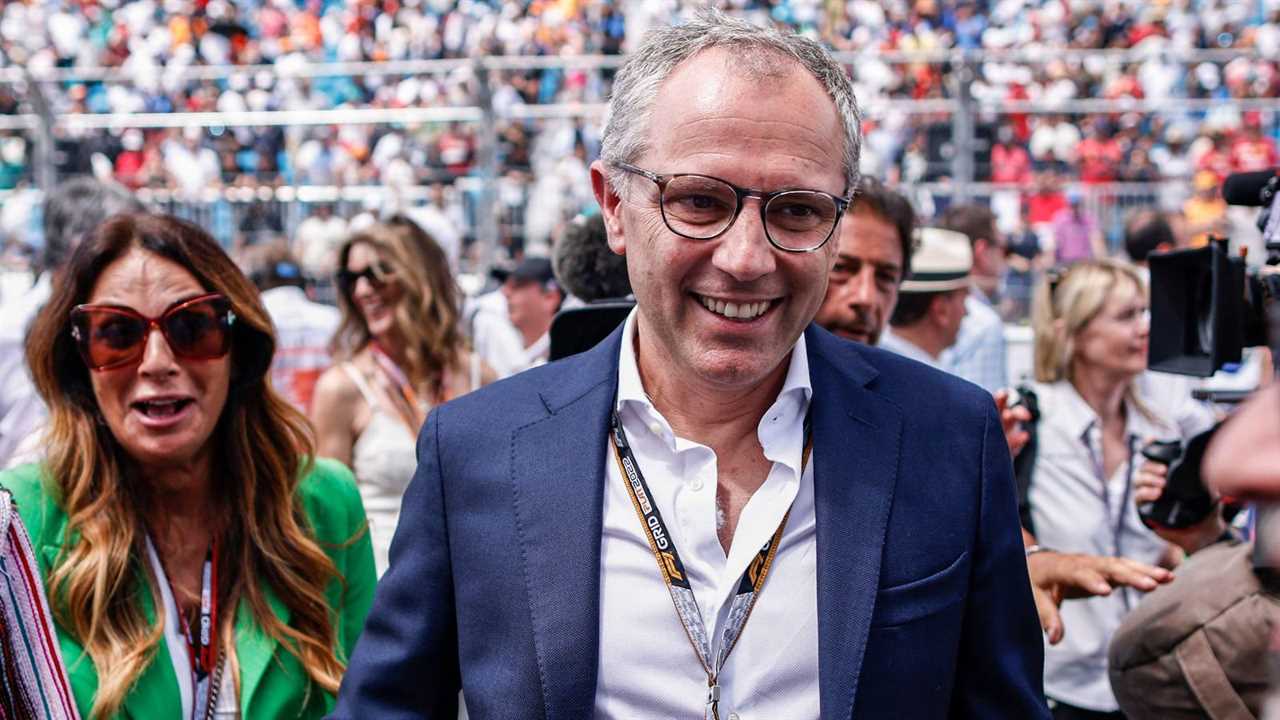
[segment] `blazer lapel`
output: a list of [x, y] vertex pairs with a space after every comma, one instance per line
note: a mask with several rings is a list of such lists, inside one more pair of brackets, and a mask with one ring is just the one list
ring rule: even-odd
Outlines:
[[[161, 638], [150, 660], [122, 703], [123, 717], [151, 720], [178, 720], [181, 716], [181, 700], [171, 658], [165, 640]], [[78, 642], [70, 641], [78, 652], [72, 654], [66, 642], [60, 642], [70, 681], [77, 696], [84, 692], [97, 693], [99, 678], [90, 658]], [[144, 569], [135, 562], [135, 592], [138, 604], [148, 625], [155, 623], [157, 618], [154, 600], [148, 587]], [[45, 544], [39, 549], [46, 567], [52, 568], [61, 549], [61, 545]], [[57, 532], [59, 539], [64, 535], [64, 529]]]
[[608, 417], [616, 395], [617, 363], [621, 331], [617, 331], [594, 349], [565, 363], [560, 372], [562, 383], [541, 393], [548, 416], [513, 433], [511, 479], [531, 613], [534, 644], [547, 720], [567, 720], [592, 716], [598, 668], [600, 551], [603, 504], [603, 477]]
[[867, 387], [878, 373], [854, 348], [811, 326], [807, 333], [813, 394], [814, 474], [818, 556], [819, 674], [821, 717], [825, 720], [847, 719], [851, 716], [878, 588], [883, 545], [898, 472], [903, 417], [901, 409]]
[[[181, 701], [172, 661], [165, 640], [161, 638], [151, 660], [126, 697], [123, 706], [126, 716], [140, 720], [181, 718]], [[154, 600], [143, 579], [143, 571], [139, 567], [137, 596], [139, 605], [148, 623], [154, 623], [156, 619]], [[84, 661], [89, 662], [86, 655]]]
[[[253, 716], [247, 712], [257, 688], [274, 656], [278, 641], [267, 634], [254, 619], [247, 599], [242, 599], [237, 606], [235, 627], [236, 647], [240, 672], [240, 693], [239, 704], [246, 718]], [[289, 609], [279, 598], [270, 585], [260, 578], [259, 584], [274, 615], [283, 623], [287, 625], [290, 619]]]

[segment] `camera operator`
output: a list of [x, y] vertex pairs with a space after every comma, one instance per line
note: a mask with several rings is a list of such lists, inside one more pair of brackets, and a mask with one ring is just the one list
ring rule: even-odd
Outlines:
[[[1157, 414], [1155, 398], [1145, 397], [1136, 381], [1146, 368], [1148, 327], [1145, 285], [1131, 266], [1108, 260], [1088, 260], [1050, 277], [1038, 288], [1034, 311], [1036, 395], [1040, 414], [1031, 480], [1020, 499], [1027, 529], [1039, 545], [1063, 552], [1107, 556], [1143, 564], [1174, 565], [1175, 554], [1167, 543], [1142, 524], [1133, 501], [1135, 457], [1143, 438], [1179, 436], [1177, 424]], [[1108, 682], [1106, 650], [1111, 637], [1138, 598], [1127, 589], [1063, 605], [1062, 620], [1069, 629], [1062, 642], [1046, 649], [1045, 691], [1056, 718], [1123, 717]], [[1169, 576], [1159, 574], [1136, 586], [1147, 591]], [[1040, 547], [1028, 548], [1033, 561]]]
[[[1189, 555], [1173, 583], [1145, 599], [1125, 620], [1115, 634], [1109, 650], [1109, 672], [1115, 695], [1126, 716], [1134, 720], [1162, 720], [1205, 717], [1215, 720], [1260, 717], [1267, 686], [1269, 644], [1266, 629], [1276, 627], [1280, 612], [1274, 580], [1255, 572], [1252, 543], [1242, 541], [1228, 527], [1216, 506], [1200, 524], [1180, 531], [1157, 530], [1158, 534], [1185, 549]], [[1147, 501], [1158, 499], [1163, 475], [1144, 469], [1140, 474], [1144, 476], [1137, 499]]]

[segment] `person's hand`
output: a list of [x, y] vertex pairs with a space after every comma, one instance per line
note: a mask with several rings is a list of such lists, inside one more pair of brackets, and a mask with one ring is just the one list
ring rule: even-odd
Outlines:
[[1280, 426], [1275, 419], [1280, 416], [1280, 383], [1259, 391], [1243, 404], [1215, 435], [1208, 446], [1203, 467], [1203, 476], [1207, 485], [1219, 492], [1238, 499], [1273, 502], [1280, 499]]
[[1146, 592], [1172, 580], [1174, 576], [1169, 570], [1123, 558], [1041, 551], [1027, 557], [1028, 569], [1042, 629], [1051, 645], [1059, 643], [1066, 632], [1058, 610], [1062, 600], [1109, 595], [1115, 587], [1127, 586]]
[[1022, 423], [1030, 422], [1031, 418], [1030, 411], [1024, 406], [1020, 405], [1009, 407], [1010, 392], [1006, 389], [1001, 389], [996, 392], [994, 396], [1006, 440], [1010, 450], [1011, 457], [1016, 457], [1026, 444], [1030, 437], [1028, 432], [1022, 428]]
[[[1194, 525], [1184, 528], [1171, 528], [1155, 525], [1152, 529], [1158, 536], [1180, 548], [1189, 555], [1217, 541], [1227, 531], [1227, 524], [1222, 515], [1220, 504], [1215, 503], [1214, 507], [1204, 519]], [[1146, 459], [1136, 472], [1134, 480], [1134, 499], [1139, 505], [1157, 501], [1162, 495], [1167, 483], [1168, 466], [1162, 463]]]

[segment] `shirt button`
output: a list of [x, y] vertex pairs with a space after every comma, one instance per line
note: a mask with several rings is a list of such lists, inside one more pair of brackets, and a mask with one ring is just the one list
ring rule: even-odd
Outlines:
[[648, 428], [652, 434], [658, 437], [663, 437], [663, 429], [662, 424], [656, 421], [649, 422]]
[[692, 491], [697, 492], [702, 490], [704, 486], [702, 479], [699, 477], [695, 476], [688, 481], [688, 486]]
[[736, 713], [731, 713], [728, 717], [729, 720], [741, 720], [740, 716]]

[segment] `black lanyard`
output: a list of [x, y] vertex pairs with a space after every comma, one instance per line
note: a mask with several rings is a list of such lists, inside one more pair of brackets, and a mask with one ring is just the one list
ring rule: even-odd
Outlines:
[[[616, 456], [624, 481], [642, 527], [686, 634], [707, 676], [708, 689], [704, 719], [719, 720], [718, 710], [720, 695], [719, 674], [741, 634], [761, 592], [777, 552], [790, 512], [789, 508], [771, 537], [758, 552], [740, 579], [721, 640], [719, 651], [713, 661], [710, 639], [673, 538], [663, 520], [628, 441], [616, 411], [611, 414], [610, 428]], [[809, 419], [806, 415], [804, 426], [806, 442], [802, 458], [801, 475], [812, 449]]]

